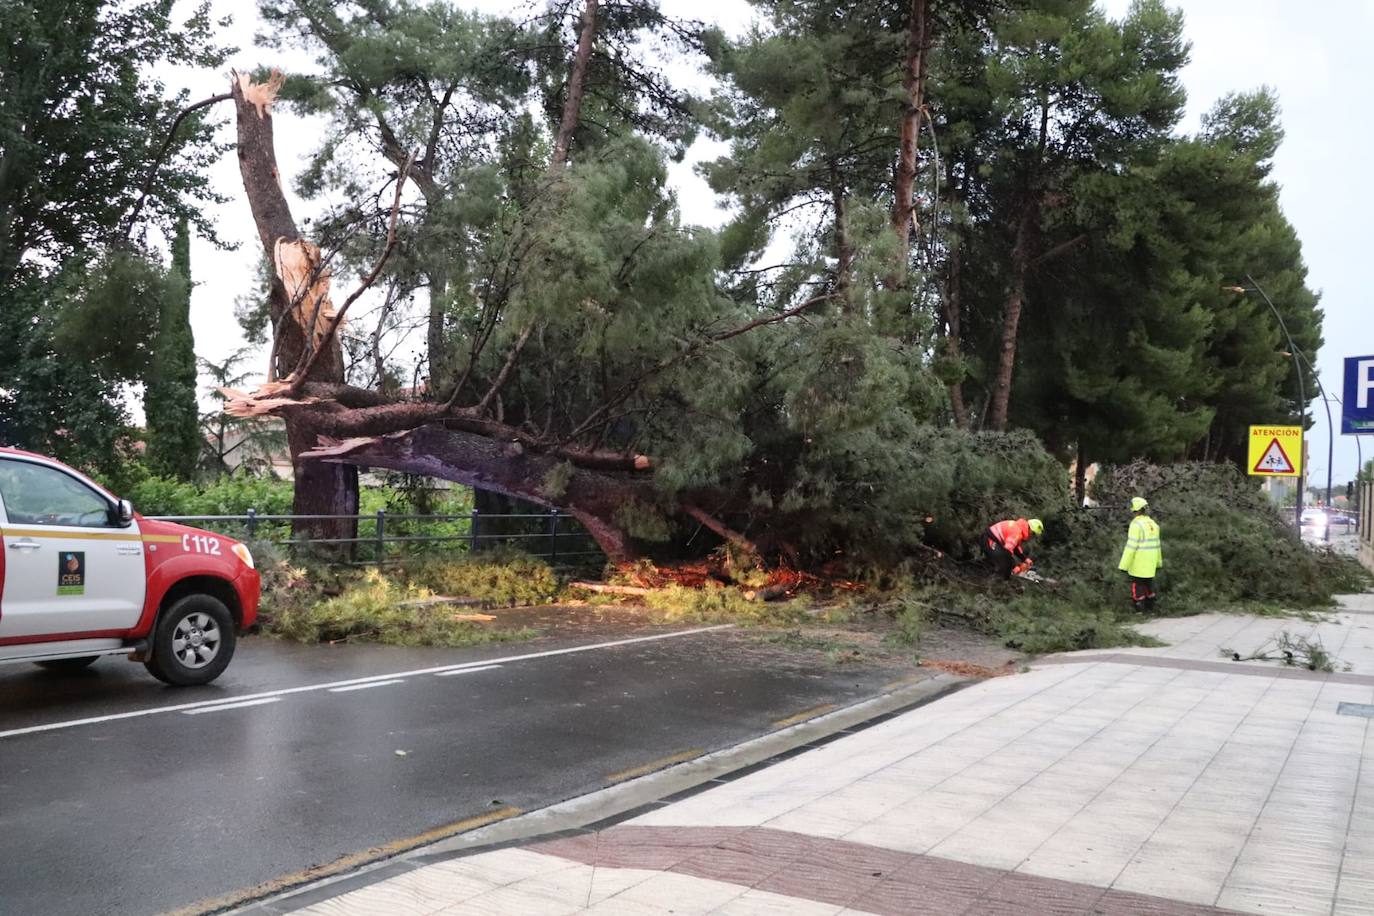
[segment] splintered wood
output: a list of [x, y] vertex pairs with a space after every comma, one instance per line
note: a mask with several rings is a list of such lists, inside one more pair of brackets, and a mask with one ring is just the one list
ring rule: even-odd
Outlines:
[[233, 78], [237, 81], [244, 100], [254, 106], [260, 119], [265, 117], [276, 99], [285, 79], [281, 70], [273, 68], [267, 81], [263, 83], [254, 83], [250, 74], [233, 71]]
[[217, 390], [225, 397], [224, 411], [232, 416], [246, 418], [272, 415], [274, 411], [282, 407], [318, 403], [318, 399], [311, 397], [298, 398], [284, 397], [275, 397], [274, 395], [290, 387], [284, 382], [268, 382], [252, 393], [228, 387], [221, 387]]
[[312, 349], [319, 347], [337, 313], [330, 297], [331, 272], [323, 266], [320, 249], [316, 244], [302, 238], [292, 241], [278, 238], [274, 250], [274, 269], [282, 283], [287, 299], [291, 304], [291, 317], [310, 339]]

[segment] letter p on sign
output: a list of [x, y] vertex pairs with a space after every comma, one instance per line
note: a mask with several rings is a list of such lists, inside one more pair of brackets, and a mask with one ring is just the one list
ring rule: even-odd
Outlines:
[[1343, 409], [1342, 414], [1342, 434], [1374, 434], [1374, 356], [1349, 357], [1345, 361]]

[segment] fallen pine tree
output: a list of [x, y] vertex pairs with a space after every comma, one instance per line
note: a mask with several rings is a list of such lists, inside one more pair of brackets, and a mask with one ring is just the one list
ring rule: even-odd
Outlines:
[[762, 564], [802, 568], [840, 556], [856, 562], [893, 562], [926, 543], [957, 546], [970, 530], [1001, 513], [1043, 511], [1067, 498], [1063, 469], [1027, 434], [977, 434], [929, 425], [942, 403], [943, 386], [924, 362], [922, 339], [882, 335], [864, 316], [872, 308], [829, 291], [780, 295], [771, 302], [736, 298], [716, 282], [720, 240], [712, 233], [679, 225], [660, 152], [640, 140], [617, 141], [579, 163], [554, 158], [545, 172], [510, 179], [509, 210], [487, 226], [476, 301], [456, 322], [467, 354], [444, 389], [405, 393], [343, 382], [334, 356], [350, 307], [376, 281], [392, 253], [414, 155], [398, 164], [380, 253], [342, 303], [333, 305], [329, 257], [298, 233], [276, 175], [272, 110], [280, 76], [259, 83], [238, 75], [233, 84], [244, 185], [273, 274], [271, 297], [274, 344], [268, 379], [252, 391], [226, 390], [228, 412], [242, 417], [277, 416], [286, 421], [297, 466], [346, 468], [347, 475], [323, 474], [335, 494], [324, 501], [345, 509], [354, 468], [381, 468], [449, 480], [569, 513], [581, 523], [613, 562], [703, 555], [723, 543]]

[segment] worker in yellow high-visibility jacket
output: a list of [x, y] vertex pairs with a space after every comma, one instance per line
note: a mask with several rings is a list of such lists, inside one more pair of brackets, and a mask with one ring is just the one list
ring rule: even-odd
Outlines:
[[1154, 588], [1154, 579], [1158, 570], [1162, 565], [1161, 535], [1159, 526], [1148, 514], [1148, 501], [1138, 496], [1132, 499], [1130, 505], [1133, 516], [1129, 529], [1127, 541], [1118, 568], [1129, 576], [1131, 600], [1137, 611], [1148, 612], [1153, 610], [1157, 595]]

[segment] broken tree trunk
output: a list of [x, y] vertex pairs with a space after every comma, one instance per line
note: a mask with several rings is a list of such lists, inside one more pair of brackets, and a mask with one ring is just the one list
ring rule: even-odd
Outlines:
[[[615, 473], [568, 466], [561, 458], [528, 450], [520, 444], [433, 424], [396, 434], [321, 445], [307, 455], [322, 464], [381, 468], [444, 479], [567, 512], [587, 530], [612, 562], [627, 562], [637, 555], [626, 532], [614, 520], [622, 507], [634, 499], [650, 505], [656, 499], [650, 477], [632, 472]], [[547, 481], [564, 475], [568, 479], [559, 492], [547, 492]]]
[[[300, 236], [283, 192], [275, 155], [271, 107], [282, 80], [278, 72], [265, 84], [254, 83], [249, 76], [233, 73], [231, 91], [237, 114], [237, 153], [244, 187], [266, 258], [273, 268], [270, 293], [270, 312], [274, 328], [272, 376], [289, 376], [306, 358], [311, 347], [322, 344], [325, 349], [310, 367], [306, 382], [343, 383], [344, 367], [339, 338], [321, 339], [330, 315], [328, 272], [321, 269], [319, 249]], [[355, 516], [358, 508], [358, 474], [355, 467], [302, 460], [302, 455], [316, 445], [315, 436], [305, 425], [288, 416], [286, 420], [288, 446], [295, 474], [293, 512], [298, 515]], [[296, 534], [314, 538], [355, 538], [357, 529], [356, 518], [301, 520], [293, 526]]]

